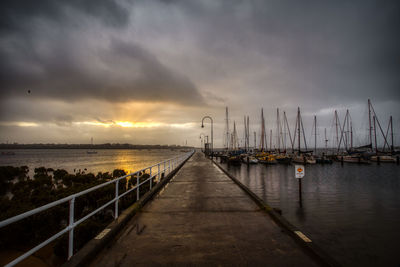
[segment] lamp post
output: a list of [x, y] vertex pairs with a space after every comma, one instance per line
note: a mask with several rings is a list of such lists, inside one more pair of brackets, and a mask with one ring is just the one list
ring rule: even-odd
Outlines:
[[202, 124], [201, 127], [204, 128], [204, 119], [210, 119], [211, 123], [211, 157], [213, 157], [213, 119], [209, 116], [204, 116], [202, 120]]
[[[199, 138], [200, 140], [201, 138], [201, 151], [203, 151], [203, 139], [205, 141], [205, 134], [204, 133], [200, 133]], [[203, 135], [203, 138], [202, 137]]]
[[[209, 137], [208, 135], [204, 137], [204, 151], [206, 157], [207, 155], [207, 150], [208, 152], [210, 148], [209, 145]], [[207, 147], [206, 145], [207, 143]]]

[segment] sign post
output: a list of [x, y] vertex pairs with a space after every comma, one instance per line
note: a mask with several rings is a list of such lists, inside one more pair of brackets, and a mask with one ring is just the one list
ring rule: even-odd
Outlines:
[[299, 179], [298, 180], [299, 188], [299, 198], [300, 206], [302, 206], [302, 185], [301, 181], [305, 174], [305, 170], [304, 165], [295, 165], [295, 178]]

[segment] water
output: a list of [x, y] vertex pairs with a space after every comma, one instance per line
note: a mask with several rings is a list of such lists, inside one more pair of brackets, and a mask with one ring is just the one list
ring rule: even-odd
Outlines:
[[[47, 168], [60, 169], [64, 169], [71, 173], [80, 169], [82, 172], [86, 168], [85, 172], [91, 172], [95, 174], [99, 172], [111, 172], [115, 169], [122, 169], [128, 172], [138, 170], [154, 164], [179, 155], [183, 153], [178, 150], [162, 149], [144, 149], [140, 150], [120, 149], [102, 149], [96, 150], [98, 154], [87, 154], [87, 149], [23, 149], [19, 150], [12, 150], [16, 155], [0, 155], [0, 166], [21, 166], [25, 165], [29, 167], [30, 172], [29, 174], [32, 178], [34, 168], [43, 166]], [[4, 151], [3, 149], [0, 153]]]
[[226, 169], [271, 206], [282, 209], [282, 215], [299, 228], [317, 244], [345, 266], [400, 266], [399, 248], [400, 232], [400, 166], [395, 164], [369, 165], [357, 165], [335, 163], [331, 165], [307, 165], [305, 169], [305, 176], [302, 181], [303, 197], [303, 204], [301, 208], [298, 199], [298, 180], [294, 178], [294, 165], [287, 166], [283, 165], [268, 166], [261, 164], [246, 166], [232, 166], [222, 165]]

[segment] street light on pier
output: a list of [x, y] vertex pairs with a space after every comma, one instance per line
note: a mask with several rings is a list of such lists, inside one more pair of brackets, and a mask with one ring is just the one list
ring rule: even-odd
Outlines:
[[204, 128], [204, 119], [210, 119], [211, 123], [211, 157], [213, 157], [213, 119], [209, 116], [204, 116], [202, 120], [202, 124], [201, 127]]
[[[200, 140], [201, 138], [201, 151], [203, 151], [203, 140], [206, 141], [204, 140], [205, 138], [205, 134], [204, 133], [200, 133], [199, 138]], [[202, 137], [203, 135], [203, 138]]]

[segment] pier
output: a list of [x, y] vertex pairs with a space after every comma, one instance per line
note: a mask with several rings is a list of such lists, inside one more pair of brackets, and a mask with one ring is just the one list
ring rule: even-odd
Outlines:
[[240, 265], [259, 266], [268, 264], [270, 266], [318, 266], [319, 264], [298, 245], [293, 238], [283, 231], [281, 227], [277, 225], [265, 211], [261, 210], [255, 202], [223, 172], [201, 153], [197, 152], [186, 163], [165, 187], [138, 213], [130, 220], [122, 231], [95, 258], [90, 266], [130, 266], [175, 265], [182, 266], [193, 265], [197, 266], [210, 265], [235, 266]]
[[[279, 211], [271, 207], [217, 163], [200, 152], [191, 151], [186, 153], [123, 176], [108, 181], [0, 222], [1, 228], [62, 204], [69, 203], [69, 225], [4, 266], [11, 267], [23, 261], [45, 246], [54, 246], [56, 239], [68, 233], [68, 259], [62, 267], [83, 266], [137, 266], [171, 265], [184, 266], [190, 265], [255, 266], [263, 266], [267, 264], [274, 266], [338, 266], [337, 262], [317, 246], [307, 236], [281, 216]], [[113, 222], [98, 229], [97, 236], [93, 235], [87, 244], [75, 247], [74, 234], [76, 228], [90, 217], [105, 209], [114, 213]], [[91, 192], [112, 185], [115, 196], [106, 203], [84, 216], [75, 213], [75, 200]], [[121, 198], [129, 194], [133, 195], [136, 201], [122, 209]], [[125, 178], [133, 179], [137, 182], [123, 191]], [[41, 258], [44, 262], [51, 259]]]

